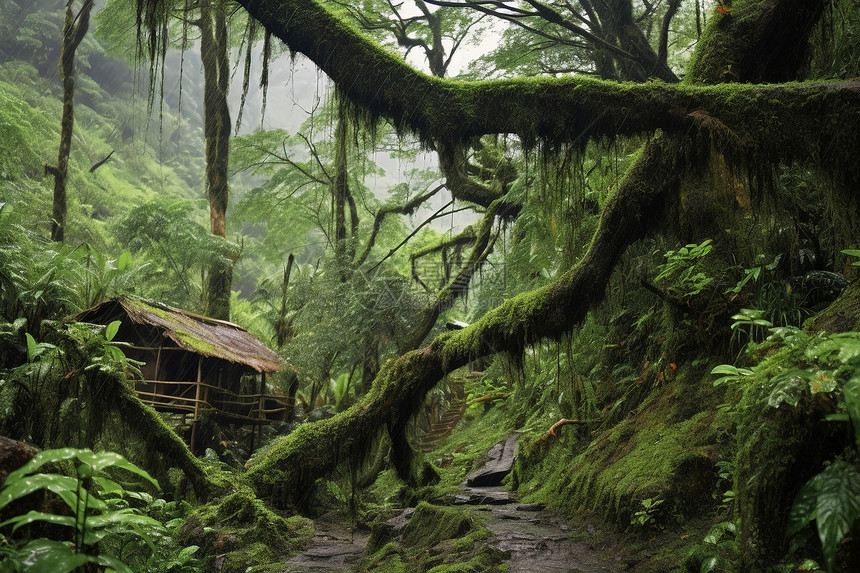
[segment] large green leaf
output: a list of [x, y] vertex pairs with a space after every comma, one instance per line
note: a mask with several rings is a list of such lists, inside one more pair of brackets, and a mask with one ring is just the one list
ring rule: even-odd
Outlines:
[[89, 450], [82, 450], [78, 456], [79, 460], [91, 468], [93, 472], [97, 473], [108, 467], [116, 467], [124, 469], [145, 479], [151, 483], [157, 488], [159, 488], [158, 482], [147, 472], [141, 468], [130, 462], [123, 456], [114, 452], [105, 452], [95, 453]]
[[855, 440], [858, 448], [860, 448], [860, 372], [855, 372], [845, 385], [843, 391], [847, 411], [854, 429], [855, 435]]
[[59, 525], [63, 525], [71, 527], [75, 527], [75, 519], [71, 516], [59, 515], [36, 511], [31, 511], [26, 514], [13, 517], [0, 524], [0, 528], [9, 525], [13, 525], [13, 532], [24, 525], [28, 525], [37, 521], [41, 521]]
[[810, 372], [801, 370], [794, 370], [779, 375], [773, 379], [774, 387], [768, 397], [768, 405], [777, 409], [784, 402], [796, 407], [804, 391], [808, 389], [808, 382], [812, 375]]
[[94, 516], [88, 518], [86, 524], [88, 528], [98, 529], [112, 525], [126, 525], [130, 527], [133, 524], [152, 527], [161, 527], [162, 525], [159, 521], [147, 516], [134, 513], [131, 508], [106, 513], [102, 515]]
[[823, 470], [819, 475], [820, 481], [816, 509], [817, 530], [821, 541], [827, 570], [832, 571], [838, 544], [850, 531], [854, 523], [860, 516], [860, 473], [848, 462], [838, 460]]
[[711, 374], [716, 374], [733, 375], [735, 376], [740, 374], [740, 369], [730, 364], [722, 364], [715, 367], [711, 370]]
[[100, 476], [95, 476], [91, 479], [99, 486], [100, 495], [106, 498], [112, 497], [121, 498], [125, 496], [126, 492], [124, 488], [120, 484], [113, 480]]
[[124, 271], [128, 266], [131, 261], [132, 256], [130, 251], [126, 250], [120, 256], [117, 260], [116, 266], [118, 271]]
[[40, 489], [47, 489], [55, 493], [68, 492], [74, 492], [77, 487], [77, 480], [69, 477], [56, 474], [37, 474], [30, 476], [15, 476], [15, 478], [10, 474], [5, 482], [5, 486], [0, 493], [0, 510], [13, 501]]
[[851, 332], [830, 335], [825, 338], [819, 343], [807, 349], [806, 354], [810, 359], [822, 361], [838, 360], [840, 362], [846, 364], [856, 360], [860, 355], [860, 336], [856, 333]]
[[22, 563], [28, 573], [68, 573], [85, 564], [88, 560], [87, 556], [74, 552], [72, 548], [63, 543], [46, 539], [35, 539], [22, 548], [25, 553]]
[[719, 558], [715, 555], [711, 555], [706, 558], [702, 561], [699, 573], [710, 573], [714, 571], [718, 568], [719, 562]]
[[16, 480], [25, 475], [33, 473], [46, 463], [55, 463], [60, 461], [67, 460], [77, 457], [80, 453], [88, 450], [69, 448], [60, 448], [56, 449], [45, 450], [39, 453], [32, 459], [24, 465], [11, 473], [7, 477], [6, 484], [10, 483], [10, 480]]
[[817, 500], [820, 487], [820, 473], [805, 483], [801, 488], [795, 499], [789, 514], [786, 532], [787, 537], [792, 537], [800, 532], [805, 526], [816, 518], [816, 512]]
[[88, 560], [102, 567], [110, 568], [118, 573], [136, 573], [124, 563], [120, 559], [106, 555], [96, 555], [94, 556], [89, 556]]
[[107, 341], [112, 341], [116, 335], [118, 331], [122, 321], [116, 320], [108, 324], [105, 330], [105, 337]]

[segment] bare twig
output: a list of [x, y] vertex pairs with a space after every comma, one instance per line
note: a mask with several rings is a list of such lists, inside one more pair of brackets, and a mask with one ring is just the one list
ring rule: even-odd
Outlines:
[[576, 420], [566, 419], [562, 418], [551, 426], [549, 430], [541, 437], [541, 441], [544, 441], [551, 437], [557, 437], [556, 430], [565, 425], [586, 425], [588, 421], [582, 420]]

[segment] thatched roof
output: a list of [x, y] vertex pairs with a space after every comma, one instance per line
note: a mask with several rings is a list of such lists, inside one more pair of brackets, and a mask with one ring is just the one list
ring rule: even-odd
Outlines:
[[98, 322], [98, 317], [114, 315], [120, 308], [112, 309], [111, 306], [118, 305], [133, 324], [150, 326], [160, 330], [163, 336], [175, 342], [177, 346], [191, 352], [249, 366], [259, 372], [267, 372], [279, 370], [281, 366], [280, 357], [242, 327], [226, 321], [218, 320], [138, 297], [120, 296], [109, 300], [79, 314], [73, 319], [84, 322]]

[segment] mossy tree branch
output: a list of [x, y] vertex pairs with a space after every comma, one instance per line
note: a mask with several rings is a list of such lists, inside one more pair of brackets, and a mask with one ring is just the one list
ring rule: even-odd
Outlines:
[[[433, 301], [419, 313], [418, 320], [412, 331], [401, 346], [401, 350], [410, 350], [418, 348], [431, 331], [442, 311], [450, 308], [454, 301], [468, 292], [469, 285], [473, 276], [480, 268], [492, 251], [497, 235], [493, 235], [492, 231], [502, 200], [496, 200], [485, 213], [476, 231], [463, 232], [463, 239], [472, 245], [470, 255], [458, 273], [443, 286], [436, 294]], [[407, 417], [411, 417], [410, 411]]]
[[412, 215], [417, 209], [443, 189], [445, 187], [440, 185], [425, 193], [418, 195], [411, 200], [401, 205], [381, 208], [375, 215], [373, 227], [372, 231], [364, 250], [356, 261], [356, 266], [362, 265], [366, 260], [374, 244], [386, 215], [395, 214]]
[[614, 83], [579, 77], [518, 79], [472, 82], [437, 79], [420, 73], [343, 22], [314, 0], [239, 0], [246, 9], [293, 50], [305, 54], [320, 67], [357, 106], [373, 116], [390, 118], [400, 129], [410, 129], [427, 141], [465, 142], [471, 137], [495, 133], [515, 133], [529, 146], [541, 139], [557, 142], [583, 141], [589, 137], [614, 137], [618, 135], [662, 132], [684, 134], [691, 130], [687, 113], [702, 109], [750, 143], [757, 155], [772, 159], [786, 156], [847, 166], [853, 159], [847, 151], [857, 145], [860, 127], [860, 86], [857, 82], [775, 85], [697, 86], [659, 83], [637, 84]]

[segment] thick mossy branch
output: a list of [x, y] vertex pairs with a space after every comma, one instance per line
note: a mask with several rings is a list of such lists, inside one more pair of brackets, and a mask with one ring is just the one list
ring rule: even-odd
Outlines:
[[579, 77], [518, 79], [472, 82], [438, 79], [417, 71], [340, 20], [314, 0], [243, 0], [239, 2], [268, 29], [295, 51], [301, 52], [315, 62], [351, 101], [374, 116], [389, 117], [399, 128], [412, 130], [428, 142], [461, 142], [484, 134], [515, 133], [529, 146], [542, 139], [554, 142], [577, 141], [587, 137], [614, 137], [621, 134], [651, 133], [659, 129], [666, 133], [686, 133], [696, 126], [686, 114], [702, 109], [745, 141], [754, 142], [753, 150], [767, 158], [824, 160], [840, 166], [850, 164], [860, 131], [860, 83], [764, 85], [740, 84], [712, 86], [651, 83], [639, 84], [617, 83]]
[[[385, 364], [366, 398], [350, 409], [330, 419], [302, 426], [291, 434], [279, 439], [265, 457], [250, 469], [247, 476], [256, 492], [282, 506], [301, 505], [302, 497], [317, 479], [333, 471], [341, 461], [359, 462], [369, 449], [381, 426], [387, 426], [396, 437], [404, 419], [421, 404], [427, 392], [447, 373], [478, 357], [506, 350], [515, 352], [545, 337], [559, 338], [584, 318], [589, 308], [603, 298], [607, 281], [618, 258], [631, 243], [644, 235], [649, 221], [663, 212], [663, 199], [676, 189], [684, 167], [681, 153], [668, 141], [652, 141], [605, 208], [601, 223], [587, 254], [582, 261], [549, 286], [526, 293], [509, 300], [466, 329], [441, 335], [428, 347], [410, 352]], [[393, 452], [395, 465], [403, 471], [411, 466], [408, 451]]]

